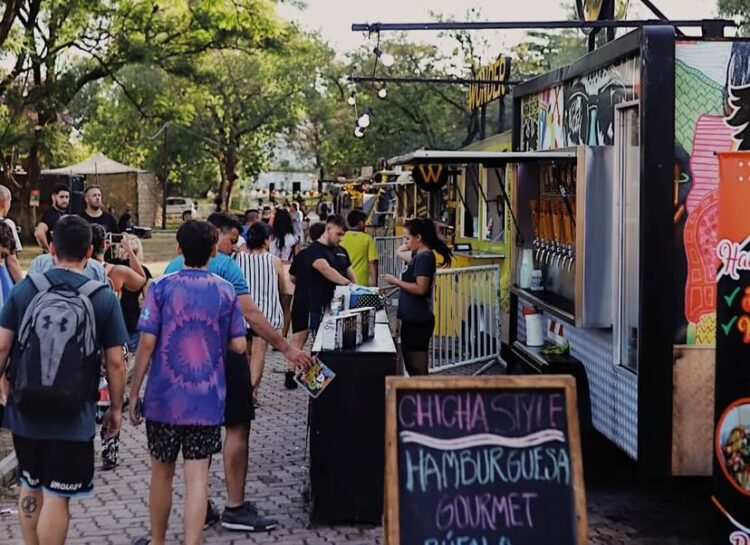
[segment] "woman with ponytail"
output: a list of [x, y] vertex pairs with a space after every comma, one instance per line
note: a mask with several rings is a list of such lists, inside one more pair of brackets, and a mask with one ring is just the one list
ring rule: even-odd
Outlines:
[[388, 283], [401, 288], [397, 315], [401, 322], [400, 338], [403, 357], [407, 372], [411, 375], [428, 375], [428, 355], [429, 343], [433, 333], [435, 322], [432, 306], [432, 297], [436, 264], [435, 252], [442, 257], [441, 266], [447, 266], [452, 260], [451, 250], [439, 238], [433, 220], [416, 218], [406, 221], [404, 243], [398, 252], [410, 252], [410, 258], [400, 280], [391, 275], [386, 275], [385, 279]]

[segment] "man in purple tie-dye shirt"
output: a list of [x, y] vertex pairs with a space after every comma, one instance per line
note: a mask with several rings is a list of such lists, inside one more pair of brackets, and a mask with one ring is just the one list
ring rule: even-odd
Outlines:
[[201, 541], [207, 501], [207, 481], [210, 456], [220, 451], [226, 391], [225, 367], [225, 351], [228, 345], [231, 351], [244, 354], [246, 347], [244, 319], [232, 284], [205, 270], [210, 257], [216, 253], [217, 231], [206, 222], [189, 220], [180, 227], [176, 237], [186, 266], [179, 272], [167, 275], [152, 284], [147, 294], [138, 325], [141, 337], [136, 357], [135, 373], [131, 390], [131, 420], [136, 426], [142, 421], [139, 412], [139, 393], [150, 359], [151, 365], [143, 406], [143, 416], [146, 420], [148, 446], [152, 461], [151, 500], [151, 542], [163, 544], [171, 505], [172, 478], [178, 453], [182, 451], [186, 484], [185, 519], [185, 543], [197, 543]]

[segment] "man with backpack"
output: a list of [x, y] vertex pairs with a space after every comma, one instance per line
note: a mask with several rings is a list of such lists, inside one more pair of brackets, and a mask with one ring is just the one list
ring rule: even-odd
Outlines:
[[0, 313], [0, 374], [10, 356], [10, 391], [3, 424], [12, 432], [22, 485], [18, 504], [20, 525], [26, 545], [62, 545], [66, 539], [69, 516], [69, 498], [90, 494], [93, 488], [95, 415], [101, 350], [105, 357], [111, 405], [104, 422], [108, 436], [116, 435], [120, 429], [125, 377], [124, 345], [128, 338], [119, 303], [113, 292], [104, 284], [87, 278], [82, 272], [92, 251], [90, 226], [79, 216], [65, 216], [56, 224], [50, 249], [58, 266], [43, 274], [28, 276], [15, 287]]

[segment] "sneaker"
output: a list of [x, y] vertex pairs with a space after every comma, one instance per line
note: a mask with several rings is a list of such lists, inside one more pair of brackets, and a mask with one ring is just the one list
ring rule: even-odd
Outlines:
[[139, 537], [132, 542], [132, 545], [149, 545], [151, 542], [150, 538], [144, 537]]
[[224, 510], [221, 517], [221, 525], [230, 530], [257, 532], [269, 531], [275, 528], [278, 523], [275, 519], [263, 516], [259, 514], [257, 509], [251, 502], [245, 502], [239, 509], [232, 511]]
[[294, 372], [288, 370], [285, 374], [284, 386], [288, 389], [295, 389], [299, 386], [298, 385], [294, 378]]
[[212, 500], [208, 500], [206, 516], [204, 524], [204, 531], [221, 520], [221, 517], [213, 501]]

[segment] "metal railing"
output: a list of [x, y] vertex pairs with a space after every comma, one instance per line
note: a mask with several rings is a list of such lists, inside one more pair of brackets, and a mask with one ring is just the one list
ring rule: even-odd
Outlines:
[[429, 372], [432, 373], [464, 365], [484, 362], [500, 358], [500, 265], [483, 266], [449, 269], [437, 271], [433, 299], [436, 324], [430, 350]]
[[374, 237], [379, 258], [378, 269], [378, 287], [388, 287], [388, 285], [383, 279], [385, 275], [390, 274], [399, 278], [401, 274], [404, 262], [397, 255], [396, 251], [403, 242], [403, 237], [393, 236], [389, 237]]

